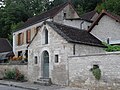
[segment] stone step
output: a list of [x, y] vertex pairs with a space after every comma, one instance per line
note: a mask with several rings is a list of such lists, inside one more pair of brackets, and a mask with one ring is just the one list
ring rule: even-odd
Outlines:
[[49, 78], [39, 78], [41, 79], [36, 79], [38, 80], [33, 83], [46, 86], [50, 86], [52, 83], [51, 84], [51, 79]]
[[52, 80], [49, 78], [39, 78], [41, 79], [37, 79], [37, 81], [49, 82]]

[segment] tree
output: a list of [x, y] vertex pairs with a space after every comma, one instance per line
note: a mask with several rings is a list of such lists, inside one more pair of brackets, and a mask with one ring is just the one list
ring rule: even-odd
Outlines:
[[[94, 10], [96, 8], [97, 4], [102, 2], [102, 0], [71, 0], [71, 1], [73, 4], [75, 8], [78, 12], [79, 15], [80, 13], [80, 15], [87, 12]], [[69, 1], [67, 0], [54, 0], [51, 5], [51, 7], [53, 7], [65, 2]]]
[[14, 25], [16, 25], [20, 23], [20, 22], [24, 22], [29, 18], [35, 16], [33, 15], [37, 15], [46, 10], [45, 5], [47, 2], [48, 4], [48, 0], [4, 0], [4, 3], [5, 7], [0, 7], [0, 37], [7, 38], [9, 38], [12, 34], [10, 33], [14, 31], [13, 27], [12, 29], [11, 27]]
[[105, 0], [105, 1], [101, 3], [101, 4], [96, 7], [96, 10], [99, 12], [101, 12], [102, 9], [106, 9], [107, 11], [112, 12], [116, 14], [120, 15], [120, 0]]
[[[55, 0], [51, 1], [47, 0], [0, 0], [1, 1], [4, 3], [4, 6], [0, 7], [0, 37], [9, 38], [11, 40], [10, 38], [12, 34], [10, 33], [14, 31], [13, 27], [12, 29], [11, 27], [16, 26], [21, 22], [24, 22], [29, 18], [33, 17], [34, 15], [38, 15], [43, 12], [48, 10], [58, 5], [68, 1], [69, 0]], [[100, 0], [71, 0], [71, 1], [73, 4], [75, 8], [78, 12], [80, 15], [84, 13], [90, 11], [95, 9], [93, 8], [95, 8], [97, 4]]]

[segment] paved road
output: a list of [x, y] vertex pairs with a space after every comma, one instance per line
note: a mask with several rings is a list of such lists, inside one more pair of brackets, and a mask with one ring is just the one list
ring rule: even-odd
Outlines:
[[24, 89], [12, 87], [0, 85], [0, 90], [27, 90], [29, 89]]

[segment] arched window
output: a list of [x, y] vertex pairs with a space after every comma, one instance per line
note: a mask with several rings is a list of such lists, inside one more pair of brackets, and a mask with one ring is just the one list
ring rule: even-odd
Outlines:
[[42, 44], [48, 44], [48, 30], [46, 28], [43, 30], [42, 37]]
[[45, 44], [48, 44], [48, 31], [49, 30], [45, 29]]

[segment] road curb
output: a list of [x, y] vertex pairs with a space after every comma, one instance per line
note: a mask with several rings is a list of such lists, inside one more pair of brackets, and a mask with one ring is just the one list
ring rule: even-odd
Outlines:
[[0, 85], [4, 85], [7, 86], [20, 88], [24, 89], [35, 90], [39, 90], [39, 88], [27, 87], [19, 85], [12, 84], [0, 83]]

